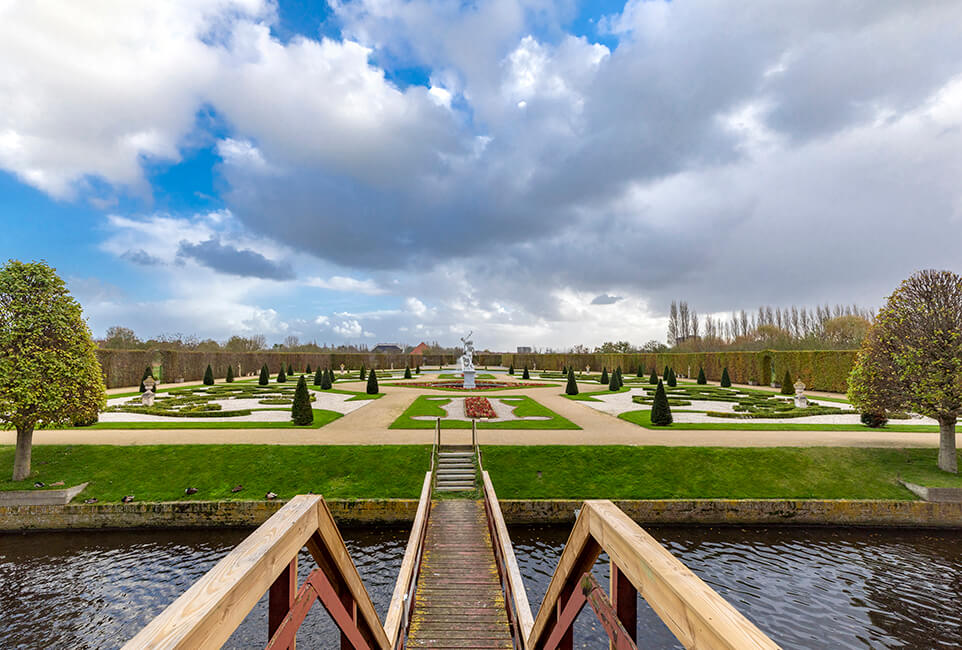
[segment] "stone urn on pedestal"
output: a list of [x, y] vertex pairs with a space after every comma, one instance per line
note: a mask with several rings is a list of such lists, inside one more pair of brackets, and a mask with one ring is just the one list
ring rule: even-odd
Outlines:
[[806, 386], [801, 380], [795, 382], [793, 386], [795, 391], [794, 403], [797, 408], [808, 408], [808, 403], [807, 398], [803, 394], [803, 393]]

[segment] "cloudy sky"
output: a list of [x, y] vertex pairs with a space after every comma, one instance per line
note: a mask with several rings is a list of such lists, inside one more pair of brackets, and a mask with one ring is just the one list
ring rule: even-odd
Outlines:
[[472, 328], [479, 348], [552, 347], [664, 338], [668, 302], [685, 298], [700, 314], [755, 306], [846, 302], [874, 306], [916, 268], [962, 268], [962, 1], [708, 0], [602, 2], [333, 0], [315, 3], [262, 0], [169, 0], [164, 2], [0, 0], [0, 258], [45, 259], [67, 279], [97, 336], [113, 325], [129, 326], [143, 336], [179, 332], [212, 338], [262, 333], [275, 342], [290, 334], [320, 342], [439, 341], [447, 345]]

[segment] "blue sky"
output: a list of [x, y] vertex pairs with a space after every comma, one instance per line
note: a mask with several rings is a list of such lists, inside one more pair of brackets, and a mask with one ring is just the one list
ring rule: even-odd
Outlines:
[[113, 324], [131, 327], [144, 337], [176, 332], [223, 340], [232, 334], [264, 334], [274, 342], [290, 335], [321, 342], [438, 341], [449, 344], [473, 328], [480, 348], [594, 346], [605, 340], [663, 340], [667, 303], [682, 298], [707, 315], [756, 306], [843, 302], [874, 306], [916, 268], [955, 266], [962, 225], [962, 47], [956, 34], [962, 11], [957, 3], [796, 3], [778, 10], [760, 0], [732, 7], [710, 1], [548, 2], [542, 0], [286, 2], [263, 0], [187, 0], [154, 5], [106, 4], [94, 16], [72, 3], [10, 3], [0, 12], [0, 172], [1, 258], [47, 259], [67, 280], [97, 336]]

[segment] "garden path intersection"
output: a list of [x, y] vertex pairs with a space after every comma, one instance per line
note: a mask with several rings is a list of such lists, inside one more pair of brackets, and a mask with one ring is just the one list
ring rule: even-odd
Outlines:
[[[730, 429], [720, 430], [713, 429], [647, 428], [616, 416], [618, 412], [633, 405], [628, 393], [602, 394], [600, 402], [570, 400], [563, 394], [564, 384], [559, 381], [549, 386], [483, 393], [502, 417], [511, 410], [512, 396], [526, 396], [548, 411], [576, 425], [575, 429], [511, 428], [486, 429], [480, 426], [478, 437], [481, 444], [505, 445], [635, 445], [746, 447], [828, 446], [849, 447], [938, 447], [938, 432], [894, 431], [889, 429], [819, 430], [814, 424], [811, 430], [739, 429], [740, 420], [725, 420]], [[318, 428], [246, 428], [110, 429], [88, 428], [35, 431], [34, 444], [112, 444], [123, 445], [184, 444], [265, 444], [306, 445], [431, 444], [435, 436], [434, 428], [390, 428], [420, 396], [429, 396], [429, 402], [446, 405], [441, 410], [463, 421], [463, 394], [418, 387], [403, 386], [404, 380], [386, 379], [379, 388], [384, 395], [378, 399], [352, 402], [318, 391], [323, 400], [351, 405], [343, 416]], [[454, 444], [470, 443], [471, 429], [445, 429], [444, 442]], [[337, 381], [336, 389], [364, 393], [364, 381]], [[603, 389], [597, 382], [578, 382], [581, 395]], [[1, 431], [0, 444], [14, 444], [16, 432]], [[437, 379], [437, 375], [424, 372], [411, 383]], [[645, 384], [629, 384], [632, 396], [642, 393]], [[845, 398], [831, 393], [808, 393], [814, 397]], [[535, 425], [542, 418], [528, 416], [520, 418]], [[548, 382], [532, 372], [532, 381]], [[684, 415], [685, 406], [678, 406], [678, 416]], [[622, 404], [616, 408], [607, 408], [607, 403]], [[511, 380], [507, 375], [499, 375], [498, 380]], [[640, 410], [649, 407], [635, 404]]]

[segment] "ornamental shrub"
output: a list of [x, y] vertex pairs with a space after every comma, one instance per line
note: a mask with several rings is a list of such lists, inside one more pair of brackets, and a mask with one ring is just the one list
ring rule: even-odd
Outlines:
[[879, 428], [887, 425], [888, 419], [885, 413], [881, 413], [863, 412], [860, 417], [860, 421], [865, 425], [871, 428]]
[[609, 377], [606, 368], [603, 367], [603, 369], [599, 382], [602, 384], [608, 384], [609, 382]]
[[282, 364], [276, 379], [277, 383], [285, 383], [287, 378], [285, 372], [283, 364]]
[[669, 376], [667, 383], [669, 387], [677, 387], [677, 381], [675, 373], [673, 369], [669, 369]]
[[416, 370], [416, 374], [420, 374], [421, 372], [420, 365], [417, 365]]
[[314, 419], [314, 415], [306, 382], [305, 377], [301, 376], [298, 381], [295, 391], [292, 407], [292, 421], [297, 426], [304, 426], [312, 424]]
[[643, 366], [640, 363], [637, 370], [637, 377], [639, 378], [643, 378], [644, 376]]
[[321, 379], [320, 388], [323, 390], [330, 390], [332, 387], [332, 378], [333, 372], [329, 369], [322, 372]]
[[727, 387], [725, 388], [731, 387], [732, 383], [729, 374], [727, 366], [723, 368], [720, 384], [721, 387]]
[[658, 384], [658, 377], [655, 370], [653, 368], [652, 370], [649, 379], [649, 384], [654, 385]]
[[669, 367], [666, 365], [664, 369], [662, 379], [666, 382], [667, 382], [669, 375]]
[[261, 369], [259, 378], [258, 383], [259, 385], [264, 386], [268, 385], [269, 381], [269, 373], [268, 368], [266, 364], [264, 364]]
[[228, 365], [226, 376], [226, 381], [227, 383], [231, 383], [233, 382], [235, 377], [234, 374], [232, 365]]
[[623, 375], [620, 366], [616, 369], [617, 380], [618, 382], [618, 388], [620, 389], [624, 384]]
[[407, 379], [411, 379], [412, 375], [411, 370], [409, 366], [405, 366], [404, 378]]
[[289, 363], [288, 362], [287, 371], [287, 376], [289, 376], [293, 377], [295, 373], [291, 364]]
[[523, 370], [522, 377], [523, 380], [527, 380], [531, 378], [530, 377], [529, 371], [527, 366], [525, 365]]
[[361, 381], [365, 380], [366, 376], [366, 370], [364, 364], [362, 363], [360, 367], [360, 374], [359, 376]]
[[205, 371], [203, 379], [203, 384], [210, 386], [215, 384], [211, 365], [208, 364]]
[[608, 385], [610, 391], [618, 391], [620, 387], [619, 384], [617, 371], [613, 371], [610, 376], [609, 387]]
[[579, 391], [575, 378], [573, 369], [569, 369], [567, 376], [567, 383], [565, 391], [567, 395], [577, 395]]
[[699, 384], [703, 385], [707, 384], [707, 379], [704, 372], [703, 368], [699, 367], [699, 372], [696, 383]]
[[659, 380], [656, 390], [652, 405], [650, 417], [652, 424], [656, 426], [667, 426], [671, 424], [673, 420], [666, 392], [663, 383]]
[[514, 375], [515, 373], [514, 367], [513, 364], [509, 366], [508, 374], [510, 375]]
[[305, 372], [308, 375], [312, 373], [312, 369], [309, 363], [306, 367]]
[[332, 385], [336, 382], [336, 377], [334, 372], [332, 368], [327, 368], [326, 372]]
[[326, 375], [326, 371], [322, 371], [319, 367], [315, 373], [312, 385], [320, 387], [322, 385], [324, 376]]
[[373, 395], [378, 393], [379, 391], [378, 383], [375, 371], [376, 370], [372, 369], [368, 376], [366, 391], [367, 394]]
[[786, 369], [782, 382], [780, 393], [783, 395], [794, 395], [794, 391], [792, 379], [790, 373], [788, 369]]

